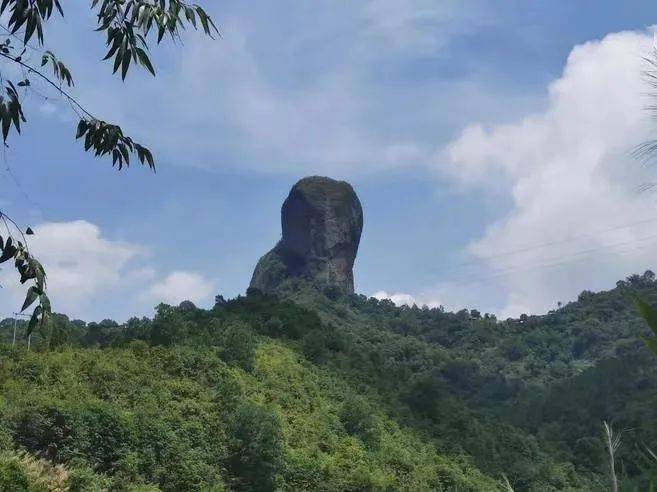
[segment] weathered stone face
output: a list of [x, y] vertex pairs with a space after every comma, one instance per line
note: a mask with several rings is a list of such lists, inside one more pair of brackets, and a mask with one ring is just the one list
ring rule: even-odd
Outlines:
[[319, 285], [334, 286], [348, 293], [354, 292], [353, 267], [357, 252], [363, 225], [362, 205], [349, 183], [324, 177], [307, 177], [295, 184], [281, 209], [282, 239], [271, 251], [261, 258], [254, 272], [250, 286], [266, 292], [274, 292], [280, 283], [289, 277], [299, 277], [314, 281]]

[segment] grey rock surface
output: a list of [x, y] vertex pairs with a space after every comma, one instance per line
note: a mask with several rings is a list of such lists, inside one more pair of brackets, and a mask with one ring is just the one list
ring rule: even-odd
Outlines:
[[274, 248], [260, 259], [253, 274], [250, 287], [269, 293], [276, 291], [280, 283], [289, 278], [298, 277], [312, 281], [319, 286], [334, 286], [347, 293], [354, 293], [353, 267], [357, 252], [363, 225], [363, 215], [360, 201], [349, 183], [324, 177], [313, 176], [302, 179], [293, 186], [281, 209], [282, 238]]

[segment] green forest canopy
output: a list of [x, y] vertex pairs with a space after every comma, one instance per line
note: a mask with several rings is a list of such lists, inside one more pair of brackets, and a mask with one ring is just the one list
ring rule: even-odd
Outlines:
[[656, 477], [644, 447], [656, 442], [657, 375], [653, 358], [637, 335], [645, 328], [630, 298], [638, 294], [651, 303], [657, 302], [657, 285], [651, 272], [622, 281], [611, 292], [583, 292], [578, 300], [543, 316], [526, 316], [501, 322], [475, 311], [445, 312], [441, 309], [397, 307], [390, 302], [290, 282], [278, 298], [251, 292], [228, 302], [219, 297], [213, 310], [203, 310], [186, 301], [177, 307], [160, 305], [154, 319], [131, 319], [122, 326], [110, 320], [88, 324], [57, 315], [33, 342], [37, 351], [27, 352], [22, 345], [10, 347], [13, 319], [2, 322], [5, 343], [0, 360], [0, 482], [19, 478], [26, 484], [65, 478], [73, 490], [110, 489], [155, 490], [303, 490], [504, 490], [503, 474], [517, 490], [609, 490], [601, 424], [605, 419], [626, 432], [617, 457], [623, 490], [644, 490]]

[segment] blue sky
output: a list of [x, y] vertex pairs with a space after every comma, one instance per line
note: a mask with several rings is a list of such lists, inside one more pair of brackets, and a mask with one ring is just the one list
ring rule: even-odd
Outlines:
[[[102, 38], [93, 29], [94, 18], [85, 8], [72, 6], [46, 32], [48, 44], [70, 67], [76, 81], [75, 96], [95, 114], [117, 123], [156, 152], [157, 174], [136, 166], [121, 172], [83, 152], [73, 137], [75, 122], [64, 102], [30, 95], [25, 133], [10, 142], [0, 172], [3, 211], [38, 230], [33, 247], [48, 266], [54, 308], [88, 320], [150, 314], [156, 302], [189, 299], [207, 307], [217, 292], [231, 297], [245, 291], [256, 262], [280, 237], [279, 207], [296, 179], [317, 173], [351, 181], [364, 206], [365, 227], [355, 271], [357, 291], [402, 302], [476, 308], [503, 316], [545, 311], [587, 289], [610, 288], [621, 277], [651, 267], [657, 248], [648, 237], [657, 213], [655, 198], [637, 193], [637, 185], [652, 177], [627, 154], [654, 130], [643, 110], [647, 88], [641, 78], [641, 59], [653, 46], [649, 26], [657, 20], [653, 2], [577, 2], [373, 0], [320, 2], [212, 2], [207, 4], [224, 37], [213, 41], [189, 34], [178, 47], [166, 42], [152, 50], [158, 77], [132, 70], [125, 84], [111, 74], [111, 65], [97, 61], [104, 55]], [[21, 293], [3, 271], [5, 294], [0, 306], [9, 315]]]

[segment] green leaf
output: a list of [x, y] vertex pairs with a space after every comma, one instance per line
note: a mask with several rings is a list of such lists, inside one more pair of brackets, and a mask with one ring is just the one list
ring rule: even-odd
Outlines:
[[640, 298], [635, 296], [634, 300], [641, 315], [655, 335], [657, 335], [657, 312], [653, 308]]
[[42, 310], [41, 306], [37, 306], [33, 312], [27, 327], [26, 336], [27, 337], [29, 337], [32, 333], [39, 319], [39, 315], [41, 314]]
[[7, 244], [4, 249], [2, 255], [0, 255], [0, 263], [2, 263], [14, 257], [14, 256], [17, 251], [15, 247], [10, 244], [10, 237], [7, 242]]
[[147, 68], [150, 73], [154, 76], [155, 76], [155, 71], [146, 52], [141, 48], [137, 48], [137, 53], [140, 63]]
[[131, 53], [129, 49], [126, 49], [123, 54], [122, 63], [122, 80], [125, 80], [131, 61]]
[[48, 296], [44, 293], [40, 293], [40, 302], [44, 313], [52, 311], [51, 310], [51, 303]]
[[86, 132], [88, 129], [88, 124], [86, 120], [82, 118], [79, 122], [77, 127], [76, 138], [77, 139], [81, 138]]
[[39, 261], [33, 258], [29, 258], [29, 262], [34, 272], [38, 289], [42, 291], [45, 289], [46, 277], [45, 270]]
[[40, 293], [36, 287], [32, 286], [28, 289], [26, 297], [21, 309], [21, 312], [25, 311], [30, 305], [34, 303], [38, 297], [39, 297]]

